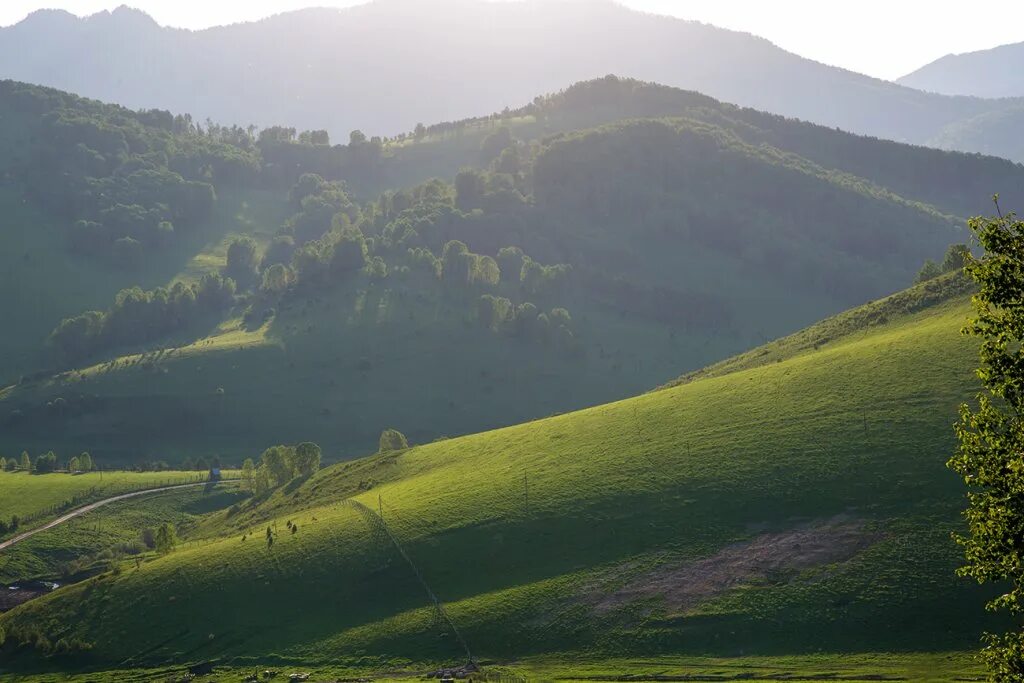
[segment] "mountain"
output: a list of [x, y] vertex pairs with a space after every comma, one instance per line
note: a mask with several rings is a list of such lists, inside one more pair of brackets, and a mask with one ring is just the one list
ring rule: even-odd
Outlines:
[[926, 65], [917, 70], [898, 79], [898, 83], [919, 90], [950, 95], [963, 95], [988, 98], [1007, 98], [1024, 96], [1024, 42], [961, 54], [950, 54]]
[[[304, 129], [326, 129], [337, 139], [356, 129], [387, 136], [410, 130], [419, 122], [451, 121], [519, 105], [537, 94], [610, 73], [699, 91], [723, 100], [858, 133], [919, 144], [937, 144], [945, 128], [1015, 103], [929, 94], [803, 59], [754, 36], [698, 23], [633, 11], [610, 2], [480, 2], [476, 0], [379, 0], [345, 10], [307, 9], [258, 21], [193, 32], [161, 27], [139, 11], [123, 8], [81, 19], [59, 11], [36, 12], [19, 24], [0, 30], [0, 77], [47, 85], [135, 108], [157, 108], [191, 112], [199, 119], [266, 126], [283, 122]], [[966, 151], [979, 151], [947, 137], [941, 139]], [[999, 136], [994, 146], [1008, 145], [1015, 137]]]
[[[955, 444], [951, 424], [975, 385], [976, 343], [958, 332], [970, 310], [970, 287], [961, 274], [951, 274], [838, 316], [662, 389], [635, 398], [505, 429], [398, 450], [332, 466], [205, 518], [181, 550], [59, 590], [0, 616], [0, 625], [27, 668], [30, 656], [62, 641], [76, 666], [134, 668], [213, 660], [245, 668], [302, 665], [410, 670], [472, 654], [487, 662], [558, 653], [559, 660], [677, 656], [818, 658], [819, 678], [842, 656], [870, 658], [872, 653], [940, 653], [975, 648], [980, 630], [991, 627], [978, 587], [953, 575], [960, 558], [949, 532], [961, 528], [962, 485], [942, 466]], [[264, 540], [278, 529], [272, 548]]]
[[[611, 77], [576, 85], [503, 115], [425, 127], [418, 135], [388, 142], [360, 139], [333, 146], [308, 134], [274, 127], [256, 136], [238, 127], [200, 130], [185, 116], [130, 110], [24, 84], [1, 84], [0, 107], [10, 122], [6, 196], [12, 210], [36, 216], [0, 233], [22, 296], [0, 300], [5, 318], [21, 322], [3, 341], [12, 382], [0, 392], [0, 449], [90, 451], [112, 464], [216, 452], [235, 461], [273, 441], [316, 440], [331, 460], [365, 453], [384, 427], [398, 427], [419, 443], [623, 398], [911, 282], [922, 263], [965, 237], [964, 216], [990, 211], [990, 192], [1001, 192], [1004, 207], [1019, 205], [1024, 168], [997, 158], [946, 152], [856, 136], [724, 104], [695, 93]], [[445, 389], [446, 401], [422, 404], [424, 388]], [[384, 191], [399, 177], [417, 184]], [[440, 169], [452, 182], [431, 179]], [[69, 310], [68, 289], [80, 309]]]

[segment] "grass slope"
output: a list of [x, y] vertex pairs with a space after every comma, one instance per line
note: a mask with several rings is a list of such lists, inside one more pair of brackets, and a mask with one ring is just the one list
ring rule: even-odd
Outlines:
[[169, 485], [202, 481], [207, 478], [206, 472], [186, 472], [176, 471], [154, 472], [129, 472], [125, 471], [93, 472], [78, 474], [55, 473], [39, 475], [19, 471], [15, 472], [0, 472], [0, 519], [7, 519], [16, 514], [23, 520], [32, 519], [41, 521], [51, 509], [63, 506], [74, 500], [86, 502], [100, 499], [131, 491]]
[[155, 493], [150, 496], [115, 502], [59, 526], [43, 531], [0, 553], [0, 584], [33, 579], [51, 579], [62, 583], [71, 578], [79, 579], [106, 568], [120, 557], [146, 551], [139, 534], [143, 528], [155, 529], [165, 522], [173, 524], [180, 538], [187, 538], [191, 529], [197, 526], [203, 516], [229, 507], [244, 498], [236, 484], [225, 483], [218, 485]]
[[[55, 638], [84, 638], [95, 645], [80, 663], [150, 665], [221, 657], [238, 664], [279, 661], [397, 668], [465, 656], [452, 623], [478, 656], [506, 659], [566, 651], [597, 659], [665, 654], [721, 657], [878, 652], [929, 652], [972, 648], [984, 623], [979, 592], [952, 576], [959, 557], [948, 536], [958, 526], [961, 486], [942, 466], [952, 446], [956, 405], [971, 394], [974, 344], [957, 333], [970, 308], [948, 277], [949, 295], [913, 312], [871, 317], [811, 349], [601, 407], [334, 466], [238, 509], [208, 518], [195, 533], [209, 540], [117, 577], [99, 577], [21, 607], [0, 617], [9, 634], [31, 625]], [[444, 605], [443, 615], [432, 607], [417, 576], [389, 540], [375, 510]], [[278, 532], [272, 550], [263, 542], [267, 527]]]

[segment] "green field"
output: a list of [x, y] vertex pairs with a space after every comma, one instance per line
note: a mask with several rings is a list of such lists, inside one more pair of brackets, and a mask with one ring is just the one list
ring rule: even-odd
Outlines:
[[[672, 680], [671, 678], [712, 681], [767, 680], [835, 681], [840, 680], [906, 680], [921, 683], [951, 683], [955, 681], [980, 680], [982, 671], [969, 653], [950, 652], [946, 653], [907, 654], [870, 653], [866, 654], [823, 654], [783, 657], [748, 657], [726, 658], [669, 656], [599, 660], [580, 658], [574, 655], [541, 657], [506, 663], [487, 663], [484, 667], [485, 680], [500, 681], [573, 682], [623, 680]], [[167, 668], [108, 671], [77, 675], [64, 673], [21, 675], [15, 674], [10, 677], [11, 683], [38, 683], [79, 682], [98, 683], [164, 681], [181, 675], [184, 667], [172, 666]], [[381, 672], [373, 668], [319, 666], [311, 667], [283, 668], [284, 673], [299, 671], [311, 673], [311, 680], [377, 680]], [[253, 666], [245, 668], [218, 666], [213, 674], [203, 679], [212, 683], [234, 683], [254, 672]], [[389, 681], [423, 681], [422, 672], [394, 672], [385, 673], [382, 678]]]
[[146, 550], [139, 536], [143, 528], [153, 529], [166, 522], [173, 524], [183, 542], [188, 543], [189, 534], [205, 515], [229, 507], [245, 498], [234, 483], [224, 483], [214, 486], [197, 487], [151, 494], [143, 497], [114, 502], [50, 529], [38, 533], [0, 552], [0, 584], [43, 579], [63, 583], [69, 580], [78, 580], [109, 567], [109, 562], [117, 562]]
[[[704, 658], [819, 657], [823, 673], [847, 666], [926, 672], [949, 653], [973, 649], [987, 624], [982, 592], [953, 576], [959, 553], [949, 538], [963, 503], [961, 485], [943, 466], [954, 444], [951, 425], [973, 386], [974, 342], [958, 333], [970, 310], [957, 278], [948, 277], [765, 348], [728, 370], [624, 401], [512, 427], [332, 466], [261, 499], [204, 518], [191, 534], [198, 543], [118, 576], [103, 576], [58, 591], [0, 617], [8, 635], [38, 627], [52, 643], [63, 637], [93, 645], [72, 660], [80, 667], [156, 666], [215, 658], [238, 667], [269, 664], [413, 670], [466, 657], [456, 629], [476, 657], [506, 662], [561, 652], [579, 662], [687, 658], [700, 668], [717, 666]], [[952, 656], [933, 681], [960, 674], [963, 657]], [[416, 572], [445, 604], [443, 613], [432, 606]], [[271, 550], [264, 541], [267, 527], [278, 532]], [[40, 665], [24, 651], [18, 667]], [[877, 652], [894, 652], [891, 659], [872, 659]]]
[[0, 472], [0, 518], [5, 520], [16, 514], [23, 520], [45, 516], [52, 509], [72, 500], [89, 502], [131, 491], [175, 484], [205, 481], [208, 476], [206, 472], [178, 471], [152, 472], [111, 471], [74, 474], [54, 473], [40, 475], [20, 471], [16, 472]]

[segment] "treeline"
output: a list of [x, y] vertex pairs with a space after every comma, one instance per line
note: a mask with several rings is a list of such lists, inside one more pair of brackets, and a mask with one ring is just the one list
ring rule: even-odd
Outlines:
[[163, 248], [175, 240], [176, 234], [208, 219], [217, 200], [217, 187], [287, 187], [305, 172], [368, 182], [375, 178], [384, 155], [384, 141], [353, 130], [348, 145], [331, 145], [326, 131], [296, 132], [294, 128], [274, 127], [261, 130], [207, 123], [205, 128], [186, 116], [159, 110], [134, 111], [46, 88], [8, 81], [0, 83], [0, 112], [8, 109], [15, 121], [29, 122], [21, 136], [32, 142], [29, 151], [13, 165], [11, 172], [24, 181], [32, 197], [67, 221], [69, 243], [76, 252], [102, 258], [125, 268], [139, 267], [148, 252]]
[[572, 319], [566, 308], [556, 307], [546, 313], [528, 301], [515, 306], [508, 298], [489, 295], [479, 297], [477, 311], [477, 319], [483, 327], [499, 334], [553, 344], [561, 351], [579, 354], [582, 350], [571, 329]]
[[971, 257], [971, 251], [967, 244], [952, 244], [947, 250], [942, 261], [938, 263], [931, 259], [927, 259], [921, 269], [915, 277], [914, 284], [918, 284], [938, 277], [943, 274], [957, 270], [962, 270]]
[[96, 466], [89, 452], [84, 452], [79, 455], [70, 458], [63, 464], [52, 450], [39, 455], [33, 460], [27, 451], [23, 451], [19, 458], [7, 458], [0, 456], [0, 471], [6, 472], [23, 471], [44, 474], [58, 471], [62, 469], [70, 473], [88, 472], [93, 470]]
[[261, 495], [298, 477], [309, 476], [320, 469], [322, 455], [320, 447], [313, 442], [303, 442], [292, 446], [282, 445], [270, 447], [263, 452], [257, 465], [251, 458], [243, 462], [241, 473], [243, 487], [257, 495]]
[[151, 341], [183, 329], [212, 314], [219, 314], [233, 304], [235, 295], [235, 282], [215, 274], [207, 274], [198, 283], [186, 284], [179, 282], [169, 288], [159, 288], [147, 291], [135, 287], [118, 292], [112, 307], [106, 311], [90, 311], [62, 321], [49, 337], [48, 342], [55, 350], [63, 363], [71, 363], [87, 358], [99, 352], [122, 346], [140, 344]]

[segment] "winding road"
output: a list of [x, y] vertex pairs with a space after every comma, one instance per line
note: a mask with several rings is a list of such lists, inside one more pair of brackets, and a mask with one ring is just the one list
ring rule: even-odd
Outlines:
[[[210, 485], [209, 481], [188, 483], [134, 491], [106, 498], [73, 510], [49, 522], [42, 526], [31, 529], [0, 543], [0, 551], [12, 546], [38, 533], [54, 527], [103, 506], [113, 502], [149, 494], [184, 488]], [[219, 480], [222, 482], [235, 480]]]

